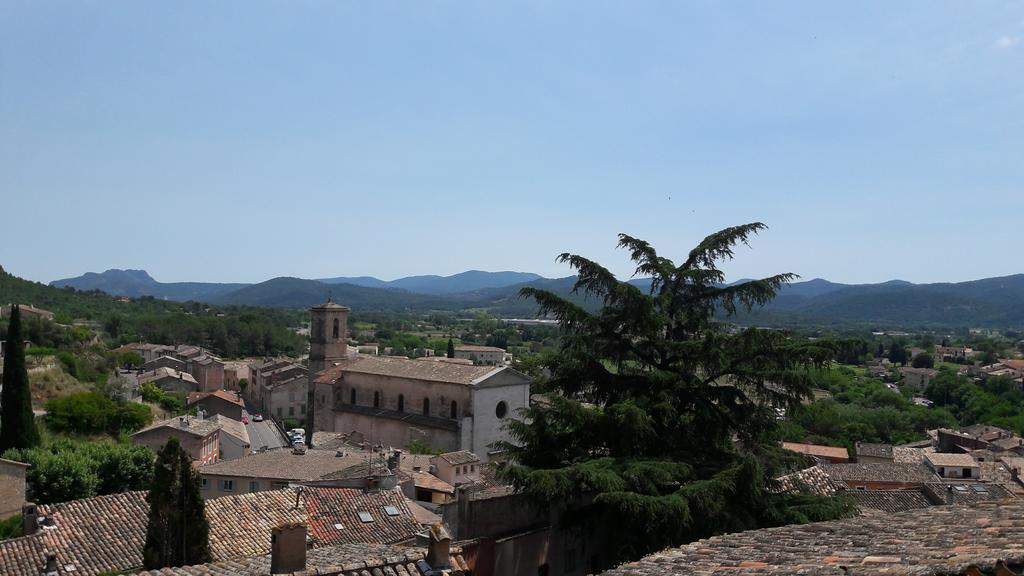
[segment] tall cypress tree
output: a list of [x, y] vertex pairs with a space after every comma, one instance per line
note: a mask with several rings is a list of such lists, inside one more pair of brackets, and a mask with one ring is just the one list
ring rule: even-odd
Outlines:
[[0, 399], [0, 453], [11, 448], [29, 448], [39, 445], [40, 439], [31, 404], [31, 394], [25, 360], [25, 354], [21, 323], [21, 314], [18, 305], [13, 305], [8, 327], [3, 376], [3, 387]]
[[447, 358], [455, 358], [455, 348], [453, 340], [450, 337], [447, 344]]
[[199, 475], [192, 469], [190, 456], [181, 448], [177, 439], [171, 438], [158, 453], [153, 480], [147, 499], [150, 509], [145, 545], [143, 552], [145, 568], [149, 569], [200, 564], [211, 561], [209, 542], [209, 525], [205, 515], [205, 504], [200, 492], [201, 487]]

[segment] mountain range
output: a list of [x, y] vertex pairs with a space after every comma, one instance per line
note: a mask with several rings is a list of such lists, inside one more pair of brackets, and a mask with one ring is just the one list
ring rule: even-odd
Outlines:
[[[576, 277], [549, 279], [531, 273], [470, 271], [450, 276], [416, 276], [385, 281], [370, 277], [341, 277], [316, 280], [280, 277], [256, 284], [160, 283], [142, 270], [110, 270], [52, 282], [55, 287], [70, 286], [80, 290], [97, 290], [130, 297], [147, 296], [171, 300], [193, 300], [218, 304], [239, 304], [270, 307], [305, 308], [327, 300], [328, 296], [357, 310], [376, 311], [479, 310], [502, 316], [530, 316], [536, 312], [533, 302], [519, 298], [519, 290], [529, 285], [566, 295], [585, 306], [597, 305], [570, 293]], [[773, 302], [739, 318], [745, 323], [768, 325], [870, 323], [885, 326], [969, 326], [1024, 327], [1024, 274], [955, 283], [916, 284], [898, 280], [874, 284], [841, 284], [822, 279], [796, 282], [781, 289]], [[650, 284], [646, 278], [629, 281], [644, 289]]]

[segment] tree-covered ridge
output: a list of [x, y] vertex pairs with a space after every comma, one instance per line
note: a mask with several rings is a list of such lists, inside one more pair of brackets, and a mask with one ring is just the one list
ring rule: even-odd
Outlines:
[[[302, 312], [240, 306], [212, 306], [195, 302], [174, 302], [145, 298], [133, 299], [115, 298], [101, 292], [80, 292], [70, 288], [57, 288], [19, 278], [0, 269], [0, 302], [31, 304], [54, 312], [57, 324], [69, 324], [78, 319], [96, 322], [113, 344], [137, 341], [172, 344], [186, 343], [200, 345], [226, 357], [284, 354], [301, 355], [305, 350], [305, 340], [289, 328], [301, 323], [305, 317]], [[70, 344], [74, 337], [69, 331], [54, 328], [52, 323], [33, 321], [27, 324], [33, 344], [58, 348]], [[0, 334], [6, 334], [5, 322], [0, 321]]]
[[825, 367], [835, 352], [828, 344], [795, 339], [782, 332], [749, 329], [730, 332], [714, 320], [716, 310], [730, 313], [766, 303], [793, 275], [783, 274], [726, 287], [718, 262], [734, 257], [733, 247], [765, 228], [757, 223], [725, 229], [709, 236], [679, 265], [661, 256], [645, 241], [621, 234], [619, 246], [628, 249], [638, 274], [653, 278], [648, 291], [618, 280], [604, 267], [578, 255], [563, 254], [559, 257], [579, 273], [574, 290], [604, 303], [595, 313], [548, 291], [526, 288], [522, 294], [536, 300], [542, 312], [558, 318], [563, 332], [558, 352], [546, 362], [551, 377], [541, 385], [549, 401], [535, 404], [508, 426], [514, 441], [503, 445], [512, 461], [503, 471], [517, 488], [538, 502], [554, 505], [571, 501], [576, 509], [568, 517], [580, 522], [599, 521], [615, 527], [620, 540], [612, 554], [617, 561], [711, 534], [790, 522], [832, 517], [850, 512], [845, 501], [773, 494], [766, 490], [782, 459], [775, 442], [777, 410], [794, 410], [812, 392], [808, 370]]

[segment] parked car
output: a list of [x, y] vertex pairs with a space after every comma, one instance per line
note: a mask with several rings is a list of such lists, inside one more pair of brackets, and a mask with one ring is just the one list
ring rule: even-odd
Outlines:
[[258, 413], [253, 416], [253, 421], [258, 422], [262, 422], [264, 419], [262, 414]]
[[247, 415], [243, 415], [241, 419], [241, 421], [243, 424], [247, 424], [249, 423], [249, 419]]

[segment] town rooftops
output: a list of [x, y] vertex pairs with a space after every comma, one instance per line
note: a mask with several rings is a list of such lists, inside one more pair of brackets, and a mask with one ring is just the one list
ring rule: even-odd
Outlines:
[[[416, 564], [426, 558], [426, 550], [421, 548], [404, 547], [370, 544], [345, 544], [309, 550], [307, 554], [305, 570], [289, 574], [293, 576], [368, 576], [424, 576]], [[225, 562], [215, 562], [196, 566], [169, 568], [138, 573], [139, 576], [248, 576], [270, 574], [271, 560], [269, 554]], [[469, 572], [469, 567], [458, 548], [453, 548], [450, 557], [452, 567], [448, 570], [432, 572], [435, 576], [453, 576], [461, 572]]]
[[190, 406], [196, 403], [211, 397], [217, 398], [237, 405], [243, 408], [245, 407], [244, 401], [239, 398], [236, 394], [223, 390], [219, 390], [212, 392], [193, 392], [188, 395], [187, 400], [187, 406]]
[[506, 349], [491, 346], [473, 345], [464, 345], [455, 346], [455, 350], [459, 352], [481, 352], [504, 353]]
[[346, 372], [368, 374], [400, 378], [466, 385], [471, 385], [499, 371], [508, 369], [499, 367], [466, 365], [443, 362], [421, 362], [405, 358], [369, 356], [361, 356], [340, 361], [320, 374], [316, 381], [323, 383], [332, 383]]
[[174, 370], [168, 367], [160, 367], [152, 371], [141, 374], [138, 378], [140, 384], [151, 382], [165, 378], [173, 378], [194, 384], [199, 384], [190, 373], [181, 371]]
[[892, 575], [937, 576], [963, 573], [972, 564], [990, 571], [998, 558], [1012, 565], [1024, 563], [1024, 504], [1017, 501], [1010, 503], [985, 502], [974, 506], [936, 506], [892, 514], [871, 514], [843, 520], [756, 530], [718, 536], [662, 551], [604, 573], [616, 576], [673, 576], [727, 573], [733, 575], [803, 574], [826, 575]]
[[282, 448], [249, 455], [244, 457], [201, 466], [198, 470], [201, 475], [211, 475], [233, 477], [261, 478], [290, 481], [306, 481], [315, 480], [357, 464], [366, 460], [365, 453], [355, 453], [344, 457], [338, 456], [336, 451], [311, 449], [302, 454], [296, 454], [290, 449]]
[[[295, 489], [284, 489], [218, 498], [206, 501], [206, 514], [210, 524], [210, 546], [214, 559], [218, 561], [269, 553], [271, 528], [286, 522], [305, 522], [309, 527], [310, 543], [313, 547], [360, 543], [391, 544], [410, 542], [420, 527], [399, 490], [385, 490], [373, 493], [351, 488], [315, 488], [305, 487], [297, 497]], [[39, 507], [40, 516], [48, 519], [36, 534], [0, 542], [0, 573], [4, 576], [39, 576], [47, 551], [53, 551], [65, 572], [86, 576], [109, 572], [119, 573], [141, 568], [149, 507], [145, 492], [136, 491]], [[370, 513], [373, 521], [363, 522], [358, 512]]]
[[170, 428], [199, 437], [205, 437], [216, 432], [222, 428], [221, 424], [208, 419], [201, 419], [191, 416], [180, 416], [157, 422], [131, 435], [134, 436], [139, 435], [163, 428]]
[[430, 473], [422, 472], [413, 472], [412, 477], [415, 487], [436, 492], [448, 494], [455, 494], [455, 487]]
[[843, 493], [852, 499], [861, 510], [876, 510], [889, 513], [925, 508], [934, 505], [920, 490], [851, 490]]
[[816, 465], [775, 479], [779, 485], [777, 491], [782, 493], [803, 491], [824, 496], [831, 496], [841, 489], [845, 489], [845, 485], [840, 482], [833, 480], [821, 466]]
[[436, 457], [443, 460], [450, 465], [455, 466], [480, 462], [480, 458], [475, 454], [468, 450], [459, 450], [459, 451], [444, 453]]
[[825, 464], [821, 466], [833, 481], [850, 482], [921, 483], [938, 480], [932, 471], [922, 464], [907, 464], [895, 463], [851, 463]]
[[898, 369], [901, 374], [911, 374], [932, 377], [936, 376], [938, 374], [938, 370], [927, 368], [902, 367]]
[[969, 454], [961, 453], [939, 453], [937, 452], [924, 455], [926, 460], [932, 467], [967, 468], [979, 468], [978, 464]]
[[782, 448], [795, 452], [820, 458], [836, 461], [849, 461], [848, 449], [841, 447], [835, 447], [820, 445], [790, 442], [782, 442]]

